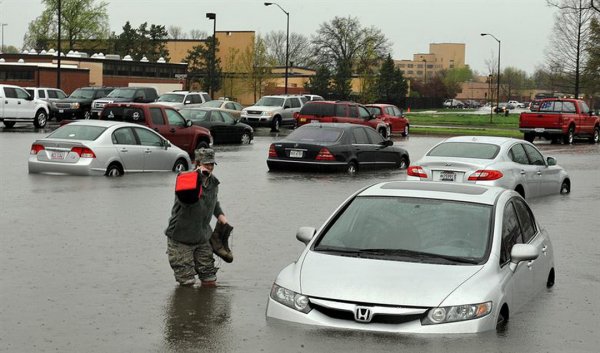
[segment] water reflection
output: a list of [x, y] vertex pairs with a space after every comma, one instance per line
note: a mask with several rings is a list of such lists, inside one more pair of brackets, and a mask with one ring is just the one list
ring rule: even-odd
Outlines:
[[220, 351], [228, 351], [229, 336], [227, 335], [231, 318], [231, 295], [225, 288], [200, 288], [178, 287], [173, 291], [166, 309], [164, 335], [164, 346], [171, 351], [178, 352], [190, 349], [213, 352]]

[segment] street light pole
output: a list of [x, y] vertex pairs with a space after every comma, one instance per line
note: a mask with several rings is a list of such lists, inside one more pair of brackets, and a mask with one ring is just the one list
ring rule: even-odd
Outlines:
[[500, 63], [501, 45], [501, 41], [494, 36], [493, 34], [485, 33], [481, 33], [481, 36], [490, 36], [494, 38], [498, 43], [498, 60], [497, 87], [497, 114], [499, 111], [500, 91]]
[[1, 26], [1, 30], [2, 34], [1, 43], [0, 52], [3, 53], [4, 53], [4, 27], [8, 25], [7, 23], [1, 23], [0, 26]]
[[58, 38], [58, 42], [57, 46], [58, 50], [57, 71], [57, 81], [56, 88], [60, 89], [61, 87], [61, 6], [61, 0], [58, 0], [58, 5], [57, 3], [58, 9], [57, 8], [58, 32], [57, 34]]
[[216, 59], [216, 13], [206, 13], [206, 18], [213, 20], [213, 42], [212, 55], [210, 67], [209, 72], [209, 92], [212, 100], [214, 98], [213, 77], [216, 73], [215, 67]]
[[427, 76], [427, 61], [424, 57], [422, 60], [424, 63], [424, 83], [426, 84], [427, 80], [426, 82]]
[[274, 5], [278, 6], [286, 15], [287, 17], [287, 21], [286, 42], [286, 53], [285, 72], [285, 94], [288, 94], [288, 79], [289, 57], [289, 12], [285, 11], [279, 4], [270, 2], [265, 2], [264, 5], [267, 6]]

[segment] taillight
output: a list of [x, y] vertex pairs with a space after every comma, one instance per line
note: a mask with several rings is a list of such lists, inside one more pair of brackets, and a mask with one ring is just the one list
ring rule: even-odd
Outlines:
[[277, 156], [276, 149], [275, 151], [275, 146], [272, 144], [271, 143], [268, 154], [269, 158], [274, 157], [276, 158]]
[[293, 117], [296, 121], [297, 120], [299, 115], [299, 112], [294, 112]]
[[94, 153], [90, 148], [84, 147], [73, 147], [71, 150], [71, 152], [77, 153], [81, 158], [96, 158], [95, 154]]
[[37, 155], [39, 151], [45, 150], [44, 146], [39, 144], [32, 144], [32, 146], [30, 152], [31, 155]]
[[326, 148], [322, 148], [319, 152], [317, 156], [316, 155], [316, 160], [334, 161], [336, 160], [334, 155]]
[[407, 175], [417, 177], [423, 178], [427, 178], [427, 175], [423, 168], [420, 166], [409, 166], [407, 170]]
[[468, 180], [471, 181], [484, 181], [495, 180], [499, 179], [503, 177], [503, 175], [500, 171], [494, 170], [478, 170], [469, 176]]

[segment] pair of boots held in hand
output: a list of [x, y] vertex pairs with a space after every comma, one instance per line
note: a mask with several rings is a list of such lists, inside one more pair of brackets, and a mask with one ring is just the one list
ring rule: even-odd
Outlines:
[[233, 255], [229, 247], [228, 242], [230, 236], [233, 229], [231, 225], [218, 222], [217, 223], [214, 230], [209, 240], [214, 253], [225, 261], [225, 262], [230, 263], [233, 261]]

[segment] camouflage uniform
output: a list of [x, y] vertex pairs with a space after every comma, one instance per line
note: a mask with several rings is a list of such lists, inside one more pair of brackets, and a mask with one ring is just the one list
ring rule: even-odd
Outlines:
[[[177, 281], [182, 284], [194, 280], [196, 273], [201, 281], [215, 281], [217, 269], [214, 265], [215, 261], [209, 239], [212, 233], [210, 222], [213, 216], [217, 217], [223, 213], [217, 197], [219, 180], [212, 174], [209, 178], [198, 177], [199, 181], [205, 179], [202, 183], [202, 194], [198, 201], [191, 203], [184, 202], [176, 196], [167, 228], [164, 233], [168, 238], [167, 251], [168, 259]], [[207, 149], [210, 158], [208, 163], [214, 163], [214, 152]], [[197, 160], [202, 163], [202, 159], [197, 156]]]

